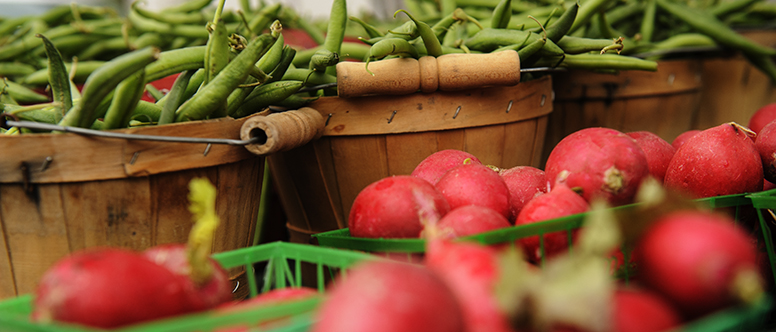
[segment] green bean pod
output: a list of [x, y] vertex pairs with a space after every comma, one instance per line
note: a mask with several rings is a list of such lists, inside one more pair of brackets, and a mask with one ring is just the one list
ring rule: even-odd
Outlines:
[[610, 5], [613, 0], [588, 0], [581, 4], [575, 19], [572, 25], [569, 29], [568, 34], [572, 33], [589, 22], [593, 15], [598, 12]]
[[285, 73], [282, 78], [283, 81], [293, 80], [304, 81], [309, 85], [317, 85], [337, 82], [336, 76], [320, 72], [314, 72], [310, 69], [298, 68], [289, 68]]
[[455, 10], [438, 21], [431, 27], [438, 40], [442, 40], [444, 36], [448, 30], [454, 23], [459, 22], [465, 22], [468, 20], [468, 16], [464, 10], [460, 8], [456, 8]]
[[372, 75], [374, 75], [368, 68], [369, 63], [372, 61], [381, 59], [387, 56], [394, 55], [408, 57], [418, 58], [419, 54], [416, 48], [407, 40], [400, 38], [386, 38], [373, 45], [370, 49], [370, 53], [365, 62], [366, 71]]
[[360, 25], [365, 31], [369, 37], [370, 38], [384, 37], [385, 34], [377, 29], [377, 28], [358, 18], [350, 15], [349, 20], [350, 20]]
[[418, 20], [411, 14], [405, 10], [401, 9], [394, 13], [394, 19], [399, 12], [403, 12], [414, 22], [420, 36], [426, 49], [427, 54], [435, 57], [439, 56], [443, 54], [442, 45], [432, 28], [424, 22]]
[[293, 110], [301, 108], [308, 105], [310, 103], [320, 98], [318, 96], [314, 97], [304, 96], [298, 93], [297, 94], [293, 94], [284, 99], [273, 104], [272, 106], [276, 106], [281, 107], [288, 109], [293, 109]]
[[255, 14], [248, 24], [247, 28], [251, 33], [241, 33], [245, 36], [254, 37], [260, 34], [263, 30], [268, 28], [273, 21], [278, 17], [280, 12], [283, 8], [280, 3], [276, 3], [271, 5], [265, 6]]
[[165, 51], [160, 53], [158, 60], [150, 64], [146, 68], [146, 83], [151, 82], [175, 74], [179, 73], [185, 70], [195, 70], [200, 68], [204, 68], [204, 61], [206, 50], [206, 46], [195, 46]]
[[99, 105], [108, 94], [110, 94], [121, 81], [158, 59], [160, 54], [159, 49], [155, 48], [146, 48], [121, 55], [115, 58], [96, 70], [88, 77], [84, 86], [81, 99], [66, 113], [64, 118], [60, 121], [60, 125], [67, 126], [75, 126], [85, 128], [89, 127], [97, 117], [94, 116]]
[[[72, 80], [79, 83], [84, 82], [89, 75], [107, 62], [105, 61], [78, 61], [75, 66], [75, 72], [72, 73]], [[32, 86], [42, 86], [48, 84], [48, 69], [41, 69], [24, 77], [21, 82], [21, 83]], [[73, 69], [73, 63], [65, 63], [66, 70], [70, 73]]]
[[[175, 25], [151, 20], [141, 16], [135, 12], [131, 11], [126, 15], [133, 27], [143, 32], [155, 32], [163, 35], [180, 36], [192, 39], [207, 39], [209, 35], [208, 31], [199, 25], [187, 24], [189, 25]], [[238, 24], [226, 24], [227, 31], [234, 31]]]
[[195, 120], [203, 119], [208, 116], [222, 103], [226, 102], [229, 95], [239, 85], [246, 80], [251, 68], [276, 40], [269, 34], [264, 34], [252, 40], [244, 50], [236, 57], [208, 84], [204, 86], [201, 90], [180, 106], [176, 113], [176, 122]]
[[325, 56], [328, 59], [336, 58], [336, 61], [316, 62], [317, 58], [314, 54], [311, 63], [316, 61], [312, 68], [318, 70], [324, 65], [332, 66], [339, 62], [339, 55], [342, 43], [343, 42], [348, 19], [347, 13], [346, 0], [334, 0], [330, 12], [329, 20], [323, 46], [324, 49], [336, 55], [335, 57]]
[[282, 80], [259, 86], [245, 99], [233, 117], [238, 118], [246, 116], [260, 111], [264, 108], [272, 105], [283, 100], [296, 93], [306, 84], [302, 81], [290, 81]]
[[286, 45], [283, 48], [280, 60], [273, 70], [269, 73], [270, 79], [264, 83], [269, 83], [281, 80], [284, 75], [291, 65], [292, 60], [293, 60], [296, 53], [296, 50]]
[[157, 12], [145, 9], [139, 6], [139, 1], [133, 1], [131, 5], [130, 9], [136, 12], [143, 17], [165, 23], [178, 25], [179, 24], [203, 24], [208, 20], [201, 11], [190, 12], [181, 12], [171, 11], [166, 9], [162, 12]]
[[31, 104], [44, 103], [49, 101], [49, 98], [46, 96], [38, 93], [18, 83], [5, 79], [0, 79], [1, 88], [10, 97], [17, 102], [21, 104]]
[[128, 126], [132, 113], [138, 103], [141, 99], [143, 94], [145, 85], [144, 82], [145, 71], [141, 69], [135, 73], [122, 81], [117, 85], [110, 105], [104, 117], [103, 126], [105, 130], [120, 128], [124, 128]]
[[192, 1], [187, 1], [180, 4], [181, 5], [165, 8], [165, 12], [171, 12], [169, 13], [178, 12], [189, 12], [198, 11], [203, 9], [209, 5], [213, 0], [190, 0]]
[[739, 34], [727, 26], [712, 15], [705, 12], [699, 11], [682, 5], [671, 3], [666, 0], [655, 0], [658, 6], [672, 15], [680, 19], [699, 32], [707, 35], [722, 45], [737, 49], [745, 53], [771, 56], [776, 55], [776, 49], [760, 45]]
[[192, 76], [194, 75], [195, 71], [191, 70], [186, 70], [177, 77], [167, 95], [167, 99], [164, 103], [161, 114], [158, 120], [158, 125], [168, 124], [173, 122], [175, 118], [175, 112], [180, 105], [184, 102], [185, 91], [189, 83]]
[[579, 5], [576, 1], [572, 6], [565, 11], [557, 20], [546, 28], [547, 39], [553, 42], [558, 43], [568, 32], [573, 24], [575, 20], [579, 10]]
[[[48, 60], [48, 68], [49, 84], [53, 101], [61, 104], [62, 109], [69, 110], [73, 104], [73, 100], [71, 92], [70, 80], [68, 72], [63, 61], [60, 53], [51, 41], [43, 35], [39, 35], [37, 36], [43, 40]], [[55, 123], [59, 121], [58, 118]]]
[[490, 27], [494, 29], [504, 29], [508, 27], [512, 16], [511, 0], [500, 0], [496, 7], [494, 8], [493, 13], [491, 19], [491, 23]]
[[557, 44], [566, 54], [578, 54], [592, 52], [597, 52], [604, 48], [613, 44], [613, 40], [609, 39], [590, 38], [576, 37], [567, 35], [562, 37]]
[[[546, 66], [551, 67], [557, 65], [561, 67], [572, 69], [603, 70], [632, 70], [657, 71], [657, 62], [629, 56], [625, 56], [613, 54], [596, 54], [586, 53], [584, 54], [568, 54], [563, 57], [542, 57], [536, 63], [537, 66]], [[559, 63], [557, 62], [562, 59]]]
[[226, 66], [229, 61], [230, 48], [225, 23], [219, 19], [217, 21], [209, 23], [210, 36], [207, 41], [204, 62], [205, 74], [205, 84], [207, 84]]
[[24, 76], [29, 75], [35, 72], [36, 68], [31, 65], [19, 62], [0, 62], [0, 76], [5, 77], [9, 77]]
[[140, 100], [130, 116], [131, 120], [144, 120], [150, 123], [158, 123], [161, 116], [162, 111], [162, 107], [154, 103], [143, 100]]
[[712, 15], [721, 18], [727, 15], [732, 13], [739, 12], [749, 7], [754, 4], [763, 1], [761, 0], [736, 0], [732, 1], [720, 2], [709, 9]]
[[643, 18], [640, 27], [641, 41], [648, 43], [652, 41], [654, 32], [655, 24], [655, 20], [657, 8], [655, 0], [647, 0]]
[[[408, 41], [419, 37], [419, 33], [414, 21], [409, 20], [404, 23], [398, 27], [394, 29], [389, 30], [382, 39], [389, 38], [400, 38], [404, 39]], [[379, 40], [374, 41], [378, 42]]]

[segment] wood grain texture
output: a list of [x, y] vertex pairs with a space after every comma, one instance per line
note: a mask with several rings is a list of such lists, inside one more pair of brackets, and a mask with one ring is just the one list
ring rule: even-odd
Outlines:
[[[551, 112], [551, 107], [541, 107], [541, 103], [552, 95], [549, 75], [539, 79], [505, 87], [493, 87], [452, 92], [440, 91], [428, 94], [420, 93], [397, 96], [377, 96], [350, 98], [324, 97], [313, 102], [309, 105], [320, 112], [328, 121], [324, 132], [324, 136], [338, 136], [388, 134], [444, 130], [508, 123], [534, 118]], [[506, 112], [509, 106], [512, 100], [510, 111]]]
[[[0, 150], [2, 154], [0, 161], [0, 183], [21, 183], [25, 181], [25, 176], [21, 169], [22, 164], [28, 166], [27, 178], [28, 183], [58, 183], [113, 179], [150, 175], [180, 170], [219, 165], [243, 160], [254, 156], [243, 147], [218, 144], [213, 144], [207, 154], [204, 154], [207, 145], [199, 143], [177, 143], [106, 138], [67, 133], [68, 134], [43, 134], [8, 136], [0, 136]], [[239, 119], [224, 118], [220, 119], [116, 130], [122, 133], [167, 136], [240, 139], [240, 127], [248, 117]], [[52, 157], [52, 162], [43, 170], [42, 166], [47, 157]]]
[[[700, 98], [701, 112], [695, 121], [693, 129], [707, 129], [726, 122], [736, 122], [747, 127], [750, 117], [760, 108], [771, 103], [776, 103], [776, 84], [739, 54], [726, 57], [704, 59], [702, 63], [703, 67], [704, 83]], [[776, 48], [776, 30], [757, 30], [739, 31], [742, 35], [762, 45]]]

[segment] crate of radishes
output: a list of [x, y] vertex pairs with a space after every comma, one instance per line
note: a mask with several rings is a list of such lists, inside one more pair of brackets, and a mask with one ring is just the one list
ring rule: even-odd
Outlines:
[[[189, 207], [194, 223], [186, 244], [172, 243], [157, 245], [141, 251], [120, 247], [97, 247], [80, 250], [66, 256], [51, 265], [41, 277], [34, 292], [0, 303], [0, 327], [5, 331], [94, 331], [108, 329], [131, 331], [241, 331], [256, 327], [264, 330], [289, 322], [295, 316], [315, 308], [326, 281], [358, 261], [375, 258], [364, 253], [278, 242], [210, 255], [220, 221], [216, 211], [216, 189], [207, 179], [199, 178], [190, 182]], [[233, 286], [227, 271], [235, 269], [246, 271], [250, 299], [244, 299], [233, 294], [237, 288]], [[284, 306], [287, 301], [300, 302], [293, 305]], [[303, 275], [316, 277], [311, 280], [304, 279]]]
[[[223, 268], [243, 267], [248, 271], [258, 271], [256, 276], [249, 274], [250, 298], [240, 301], [226, 301], [208, 310], [176, 314], [136, 323], [125, 323], [110, 330], [143, 332], [160, 331], [170, 332], [177, 331], [245, 331], [258, 327], [264, 332], [295, 324], [298, 316], [307, 314], [316, 308], [321, 301], [326, 282], [358, 261], [374, 259], [374, 256], [359, 252], [282, 242], [275, 242], [257, 246], [213, 254], [212, 258]], [[94, 321], [88, 317], [100, 316], [99, 322], [123, 321], [141, 306], [148, 306], [149, 311], [158, 312], [176, 311], [182, 303], [171, 300], [161, 302], [145, 301], [129, 294], [140, 291], [134, 287], [117, 291], [126, 295], [117, 297], [115, 292], [100, 298], [94, 292], [100, 291], [102, 287], [119, 287], [117, 283], [113, 285], [93, 285], [79, 294], [80, 300], [73, 296], [67, 304], [75, 307], [69, 309], [59, 308], [60, 313], [64, 310], [69, 311], [68, 319], [84, 319]], [[40, 323], [31, 317], [41, 305], [32, 293], [0, 302], [0, 325], [3, 331], [68, 331], [73, 332], [104, 331], [104, 328], [69, 322], [52, 321]], [[315, 278], [311, 284], [302, 278], [303, 270], [311, 269]], [[88, 305], [108, 307], [98, 311], [84, 311]], [[120, 316], [110, 318], [103, 315], [111, 312]], [[149, 276], [144, 282], [154, 279], [159, 280], [165, 278]], [[159, 299], [152, 294], [140, 294], [145, 297]], [[127, 303], [130, 301], [143, 301], [143, 303]], [[178, 307], [164, 309], [168, 305]]]

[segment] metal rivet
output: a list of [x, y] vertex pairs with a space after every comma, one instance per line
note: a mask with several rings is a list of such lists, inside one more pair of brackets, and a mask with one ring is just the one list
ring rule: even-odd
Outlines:
[[329, 113], [327, 118], [325, 122], [325, 126], [328, 126], [329, 122], [333, 115], [332, 113]]
[[40, 171], [41, 172], [45, 171], [53, 160], [54, 159], [50, 156], [47, 156], [44, 160], [41, 166]]
[[392, 121], [394, 117], [397, 113], [397, 111], [395, 110], [393, 111], [392, 112], [392, 113], [389, 119], [388, 120], [389, 125]]
[[212, 146], [213, 145], [209, 143], [209, 145], [208, 143], [203, 154], [205, 156], [207, 156]]
[[233, 290], [232, 293], [235, 293], [238, 289], [240, 285], [240, 281], [238, 280], [234, 280], [236, 281], [236, 285]]
[[508, 104], [508, 106], [506, 110], [506, 113], [509, 113], [511, 109], [513, 104], [513, 100], [510, 100]]
[[546, 95], [543, 94], [541, 100], [540, 105], [542, 108], [545, 104], [546, 99]]
[[458, 106], [455, 113], [453, 117], [453, 119], [457, 119], [456, 118], [458, 115], [462, 107], [463, 106]]
[[134, 164], [136, 161], [139, 155], [139, 151], [137, 152], [135, 152], [132, 157], [129, 163], [131, 164], [129, 165], [134, 165]]
[[673, 85], [673, 84], [675, 80], [675, 74], [670, 74], [668, 77], [668, 83], [669, 85]]

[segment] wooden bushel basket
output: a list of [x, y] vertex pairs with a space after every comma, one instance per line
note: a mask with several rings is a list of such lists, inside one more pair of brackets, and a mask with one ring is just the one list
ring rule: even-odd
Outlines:
[[[728, 54], [727, 56], [711, 57], [702, 60], [704, 80], [700, 103], [701, 107], [695, 125], [695, 129], [706, 129], [724, 123], [733, 121], [742, 125], [747, 126], [752, 115], [760, 108], [771, 103], [776, 103], [776, 83], [771, 81], [769, 77], [752, 65], [740, 54]], [[771, 28], [762, 30], [749, 30], [739, 31], [740, 34], [764, 46], [776, 48], [776, 29]]]
[[[186, 243], [193, 218], [188, 210], [188, 183], [194, 177], [205, 177], [217, 187], [216, 207], [220, 220], [212, 252], [226, 251], [252, 245], [259, 204], [265, 157], [238, 145], [166, 142], [110, 138], [64, 133], [60, 134], [28, 134], [0, 137], [0, 246], [7, 249], [4, 255], [0, 255], [0, 299], [33, 292], [40, 277], [52, 264], [69, 253], [89, 247], [112, 246], [140, 250], [159, 244], [170, 243]], [[236, 120], [229, 118], [118, 130], [113, 132], [147, 135], [244, 140], [245, 133], [260, 134], [255, 126], [245, 129], [246, 125], [267, 120], [270, 116], [256, 115]], [[268, 142], [275, 142], [279, 137], [269, 129], [265, 134]], [[233, 278], [241, 271], [231, 271]]]
[[625, 132], [636, 131], [651, 131], [669, 142], [683, 132], [692, 129], [695, 117], [699, 110], [702, 75], [700, 60], [672, 60], [658, 62], [657, 72], [643, 71], [623, 71], [616, 74], [599, 73], [583, 70], [573, 70], [554, 74], [553, 85], [555, 93], [554, 110], [550, 117], [542, 160], [546, 161], [553, 147], [566, 136], [580, 129], [591, 127], [607, 127]]
[[288, 225], [293, 242], [310, 242], [310, 234], [347, 227], [347, 219], [353, 200], [364, 187], [382, 178], [394, 175], [407, 175], [428, 155], [444, 149], [459, 149], [473, 154], [484, 163], [504, 168], [522, 165], [538, 166], [547, 123], [547, 116], [552, 110], [552, 78], [545, 77], [511, 86], [488, 87], [452, 92], [415, 93], [397, 96], [375, 96], [348, 98], [324, 97], [310, 104], [327, 120], [322, 138], [295, 149], [268, 156], [268, 160], [279, 195], [288, 219]]

